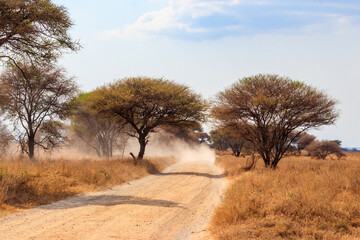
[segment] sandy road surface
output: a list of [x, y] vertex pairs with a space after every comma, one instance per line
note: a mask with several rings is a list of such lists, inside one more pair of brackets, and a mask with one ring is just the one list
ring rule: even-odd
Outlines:
[[219, 170], [211, 164], [203, 162], [188, 162], [174, 165], [167, 169], [164, 173], [147, 177], [106, 191], [88, 194], [9, 216], [0, 219], [0, 239], [88, 239], [175, 239], [207, 239], [206, 227], [210, 219], [214, 207], [219, 203], [221, 194], [226, 184]]

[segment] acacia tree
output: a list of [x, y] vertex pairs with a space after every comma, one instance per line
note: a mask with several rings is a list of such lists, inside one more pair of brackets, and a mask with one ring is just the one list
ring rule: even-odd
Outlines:
[[211, 131], [210, 132], [210, 138], [211, 146], [217, 150], [222, 151], [226, 151], [229, 147], [227, 140], [226, 141], [227, 136], [223, 136], [221, 131], [218, 130], [220, 129], [215, 129]]
[[189, 127], [197, 126], [199, 122], [203, 121], [205, 117], [206, 104], [200, 95], [194, 93], [188, 87], [168, 80], [143, 77], [126, 78], [98, 89], [95, 92], [92, 104], [92, 108], [99, 113], [103, 113], [109, 117], [116, 116], [120, 117], [128, 123], [133, 129], [135, 133], [130, 133], [131, 136], [137, 138], [140, 145], [139, 153], [136, 159], [142, 159], [144, 155], [146, 146], [149, 140], [149, 134], [157, 130], [162, 127], [168, 126]]
[[234, 156], [239, 157], [243, 149], [248, 144], [245, 138], [240, 134], [239, 135], [239, 130], [242, 126], [239, 124], [235, 125], [229, 125], [221, 127], [218, 128], [212, 131], [211, 132], [211, 140], [214, 146], [219, 150], [225, 150], [229, 148], [232, 150]]
[[40, 62], [49, 62], [55, 60], [64, 50], [77, 51], [80, 47], [79, 43], [72, 40], [68, 31], [73, 24], [68, 15], [66, 8], [56, 5], [49, 0], [0, 0], [0, 59], [4, 59], [11, 60], [15, 65], [17, 60], [26, 58]]
[[[301, 155], [301, 151], [303, 150], [316, 139], [316, 137], [312, 135], [305, 132], [303, 132], [299, 134], [296, 132], [292, 132], [289, 136], [290, 139], [293, 139], [293, 144], [294, 150], [295, 148], [299, 155]], [[298, 136], [294, 138], [295, 135], [297, 135]]]
[[163, 127], [162, 130], [166, 133], [168, 133], [181, 140], [189, 144], [198, 144], [202, 143], [206, 141], [206, 133], [202, 132], [201, 126], [196, 126], [191, 128], [187, 127], [183, 128], [181, 127], [172, 126], [168, 127]]
[[[21, 69], [10, 64], [0, 77], [0, 105], [6, 116], [13, 121], [14, 128], [18, 133], [17, 139], [21, 146], [23, 151], [27, 153], [31, 160], [34, 156], [34, 149], [36, 145], [48, 150], [55, 146], [64, 139], [58, 120], [64, 117], [68, 109], [67, 104], [77, 90], [77, 86], [72, 78], [67, 78], [63, 70], [53, 65], [38, 66], [34, 65], [22, 65]], [[38, 132], [42, 134], [37, 137]]]
[[311, 156], [315, 158], [321, 159], [325, 159], [328, 155], [335, 154], [339, 159], [345, 156], [339, 144], [333, 141], [330, 141], [325, 140], [321, 141], [314, 141], [306, 147], [306, 149], [310, 155]]
[[122, 119], [118, 117], [114, 116], [111, 118], [106, 118], [92, 111], [89, 107], [89, 100], [93, 94], [93, 92], [88, 93], [83, 93], [77, 96], [73, 102], [74, 108], [72, 112], [71, 117], [72, 129], [79, 138], [96, 151], [99, 157], [104, 157], [109, 158], [113, 156], [113, 151], [116, 146], [124, 149], [127, 139], [123, 131], [127, 123]]
[[[298, 135], [312, 128], [333, 124], [339, 115], [335, 108], [336, 102], [324, 93], [316, 89], [301, 82], [292, 80], [286, 77], [281, 77], [277, 75], [260, 75], [244, 78], [240, 80], [224, 91], [219, 93], [214, 101], [214, 105], [211, 111], [213, 117], [218, 120], [221, 125], [225, 126], [239, 123], [244, 126], [239, 133], [247, 140], [252, 143], [254, 148], [264, 161], [266, 167], [276, 168], [278, 163]], [[297, 131], [292, 138], [289, 138], [290, 134]]]

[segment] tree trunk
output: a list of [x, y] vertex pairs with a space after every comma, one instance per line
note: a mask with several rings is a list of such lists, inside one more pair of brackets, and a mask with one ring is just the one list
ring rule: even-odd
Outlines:
[[101, 157], [102, 158], [108, 158], [108, 153], [107, 148], [106, 139], [104, 139], [102, 136], [98, 137], [99, 145], [99, 146]]
[[281, 159], [274, 159], [271, 164], [271, 167], [274, 171], [277, 167], [277, 165], [280, 160]]
[[262, 159], [263, 158], [265, 165], [266, 168], [270, 167], [271, 161], [270, 163], [270, 159], [267, 155], [261, 154]]
[[260, 154], [264, 161], [265, 165], [266, 168], [271, 167], [271, 157], [269, 152], [267, 150], [266, 152], [260, 153]]
[[264, 160], [265, 164], [265, 167], [268, 168], [270, 167], [270, 162]]
[[100, 159], [101, 157], [101, 153], [99, 149], [97, 148], [93, 148], [95, 149], [97, 154]]
[[143, 158], [145, 152], [146, 142], [146, 136], [144, 135], [140, 135], [138, 141], [139, 139], [140, 149], [137, 159], [138, 160], [144, 159]]
[[35, 136], [34, 134], [30, 134], [28, 137], [28, 154], [30, 159], [33, 160], [34, 156], [35, 140]]
[[113, 138], [111, 138], [109, 142], [109, 157], [112, 158], [113, 156]]
[[107, 159], [109, 159], [109, 147], [106, 141], [107, 140], [105, 140], [103, 148], [103, 156]]
[[301, 156], [301, 150], [302, 149], [298, 148], [298, 155]]

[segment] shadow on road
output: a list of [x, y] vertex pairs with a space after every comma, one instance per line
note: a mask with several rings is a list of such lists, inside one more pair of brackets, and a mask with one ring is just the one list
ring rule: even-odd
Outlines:
[[164, 176], [179, 175], [189, 175], [202, 177], [213, 178], [218, 179], [226, 177], [223, 174], [215, 175], [210, 174], [206, 173], [190, 172], [170, 172], [168, 173], [160, 173], [156, 175], [160, 176]]
[[125, 204], [132, 205], [144, 205], [148, 206], [169, 207], [174, 207], [183, 208], [178, 203], [170, 201], [155, 199], [151, 199], [132, 196], [108, 195], [103, 195], [97, 196], [91, 195], [89, 196], [83, 196], [58, 202], [53, 204], [48, 205], [39, 207], [41, 209], [51, 210], [56, 209], [65, 209], [81, 207], [89, 205], [108, 206], [112, 206]]

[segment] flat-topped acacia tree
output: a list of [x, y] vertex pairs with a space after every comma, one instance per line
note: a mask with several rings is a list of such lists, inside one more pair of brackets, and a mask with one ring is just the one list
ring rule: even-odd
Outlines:
[[235, 83], [231, 86], [217, 95], [211, 110], [211, 115], [223, 126], [229, 126], [238, 124], [242, 124], [242, 128], [238, 130], [240, 134], [254, 146], [255, 150], [263, 159], [266, 167], [276, 168], [278, 163], [295, 139], [302, 133], [312, 128], [317, 128], [321, 126], [333, 124], [339, 115], [335, 107], [337, 103], [326, 94], [304, 83], [276, 75], [260, 75], [244, 78]]
[[133, 137], [137, 138], [140, 145], [140, 150], [137, 159], [142, 159], [144, 155], [146, 146], [149, 140], [149, 134], [155, 131], [161, 127], [169, 126], [186, 127], [191, 127], [196, 126], [205, 119], [205, 113], [207, 106], [205, 102], [200, 95], [193, 92], [189, 87], [167, 80], [160, 78], [134, 77], [119, 80], [113, 83], [97, 89], [94, 93], [92, 100], [91, 107], [97, 112], [111, 117], [115, 114], [125, 120], [133, 129], [135, 133], [129, 133]]

